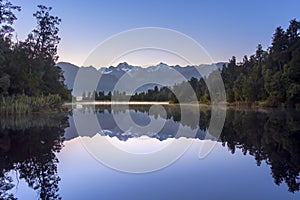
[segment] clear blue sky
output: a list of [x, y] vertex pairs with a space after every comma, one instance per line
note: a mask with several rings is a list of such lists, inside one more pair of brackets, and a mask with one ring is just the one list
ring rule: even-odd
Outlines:
[[136, 0], [129, 1], [99, 0], [87, 0], [83, 1], [65, 0], [12, 0], [13, 4], [22, 6], [22, 11], [17, 14], [18, 19], [14, 26], [18, 35], [19, 40], [24, 39], [27, 35], [35, 26], [35, 21], [31, 14], [36, 11], [36, 5], [41, 4], [53, 7], [53, 14], [59, 16], [62, 20], [60, 31], [61, 42], [59, 46], [59, 61], [67, 61], [78, 65], [82, 64], [89, 53], [92, 50], [101, 42], [107, 38], [122, 31], [134, 28], [145, 27], [162, 27], [176, 30], [185, 34], [191, 37], [201, 44], [208, 52], [214, 61], [228, 61], [229, 57], [235, 55], [239, 61], [245, 55], [249, 55], [253, 53], [258, 43], [262, 44], [264, 48], [268, 47], [270, 43], [272, 35], [277, 26], [287, 27], [290, 20], [294, 18], [300, 19], [300, 0], [251, 0], [246, 1], [242, 0], [205, 0], [186, 1], [180, 0], [152, 0], [148, 1]]

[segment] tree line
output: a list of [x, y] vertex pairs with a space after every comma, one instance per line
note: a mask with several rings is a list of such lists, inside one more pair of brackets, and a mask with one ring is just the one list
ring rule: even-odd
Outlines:
[[18, 41], [18, 39], [13, 39], [14, 33], [13, 24], [17, 18], [14, 12], [21, 11], [21, 7], [13, 5], [11, 2], [4, 0], [0, 0], [0, 68], [0, 96], [10, 96], [17, 95], [36, 96], [57, 94], [63, 99], [70, 99], [71, 95], [69, 91], [64, 84], [63, 70], [55, 65], [58, 58], [57, 49], [60, 39], [58, 35], [59, 30], [58, 26], [62, 20], [55, 16], [51, 15], [51, 7], [47, 7], [42, 5], [37, 5], [38, 9], [33, 15], [35, 18], [37, 23], [35, 28], [30, 32], [24, 41]]
[[113, 100], [120, 101], [128, 101], [126, 100], [135, 101], [163, 101], [178, 102], [177, 98], [176, 97], [173, 93], [170, 87], [168, 87], [164, 86], [160, 88], [156, 85], [153, 89], [149, 89], [146, 91], [138, 93], [138, 92], [134, 93], [133, 95], [127, 94], [127, 93], [123, 91], [123, 92], [116, 90], [112, 92], [110, 91], [106, 93], [103, 91], [83, 92], [82, 96], [82, 100], [85, 101], [94, 101], [92, 100], [99, 101], [109, 101]]
[[[258, 44], [255, 54], [248, 57], [244, 56], [243, 61], [238, 64], [234, 56], [230, 59], [228, 64], [225, 64], [220, 72], [223, 79], [226, 92], [226, 99], [228, 103], [256, 103], [269, 106], [299, 106], [300, 98], [300, 21], [293, 19], [286, 30], [281, 27], [277, 27], [273, 36], [271, 45], [267, 50], [263, 50], [262, 44]], [[206, 103], [210, 101], [208, 90], [204, 82], [213, 77], [213, 73], [206, 77], [200, 78], [200, 80], [193, 78], [189, 81], [178, 85], [173, 88], [182, 91], [182, 95], [186, 95], [183, 89], [186, 84], [190, 84], [193, 88], [200, 102]]]
[[227, 94], [227, 102], [233, 102], [237, 101], [244, 102], [248, 102], [263, 101], [272, 106], [284, 105], [293, 106], [300, 103], [300, 62], [300, 21], [293, 19], [286, 30], [281, 27], [277, 27], [273, 36], [271, 45], [267, 50], [263, 50], [262, 45], [258, 45], [255, 54], [248, 58], [246, 55], [241, 63], [236, 63], [235, 57], [232, 57], [229, 62], [228, 66], [223, 68], [222, 73]]

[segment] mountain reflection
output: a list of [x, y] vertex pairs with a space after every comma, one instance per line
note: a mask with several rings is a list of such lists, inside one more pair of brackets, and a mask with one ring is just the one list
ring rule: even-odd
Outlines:
[[[162, 141], [171, 138], [177, 138], [181, 137], [192, 138], [205, 139], [208, 133], [207, 128], [208, 127], [211, 113], [209, 109], [201, 110], [200, 113], [200, 121], [196, 121], [199, 110], [192, 106], [184, 106], [185, 112], [190, 113], [183, 120], [181, 117], [181, 110], [179, 106], [173, 105], [165, 105], [163, 106], [166, 111], [166, 116], [156, 113], [149, 113], [150, 105], [130, 105], [128, 110], [127, 106], [119, 105], [113, 109], [108, 105], [98, 105], [94, 107], [84, 104], [82, 109], [77, 111], [83, 114], [77, 119], [88, 122], [89, 118], [86, 115], [96, 115], [99, 124], [102, 130], [99, 131], [101, 135], [107, 135], [111, 137], [116, 137], [120, 140], [125, 141], [131, 138], [142, 136], [146, 136], [156, 138]], [[114, 115], [121, 119], [130, 116], [135, 124], [139, 126], [147, 126], [152, 121], [154, 126], [163, 120], [164, 124], [162, 129], [156, 132], [150, 132], [148, 128], [136, 130], [133, 128], [126, 130], [120, 128], [117, 124]], [[183, 126], [188, 127], [189, 132], [181, 133], [178, 132], [179, 126]], [[96, 134], [96, 130], [93, 134], [85, 132], [83, 136], [87, 136], [91, 137]], [[68, 136], [67, 139], [77, 137], [77, 132], [72, 136]], [[218, 139], [217, 136], [212, 135], [208, 138]], [[87, 129], [90, 127], [82, 127]]]
[[[19, 179], [24, 179], [30, 188], [36, 190], [40, 199], [60, 199], [58, 192], [58, 182], [61, 180], [57, 173], [57, 166], [58, 160], [55, 153], [59, 152], [61, 150], [63, 141], [64, 130], [68, 125], [68, 118], [67, 114], [60, 113], [60, 114], [37, 115], [21, 116], [1, 116], [0, 123], [0, 199], [17, 199], [10, 190], [17, 186], [13, 178], [17, 178], [17, 184]], [[15, 172], [16, 176], [12, 176], [12, 172]]]
[[[113, 109], [108, 105], [104, 106], [84, 106], [78, 110], [82, 115], [83, 124], [88, 124], [89, 115], [95, 115], [102, 129], [97, 133], [86, 133], [91, 137], [96, 134], [107, 135], [126, 142], [131, 138], [145, 135], [162, 141], [171, 138], [185, 137], [203, 140], [207, 138], [216, 140], [234, 154], [237, 149], [241, 149], [243, 153], [254, 157], [259, 167], [263, 162], [270, 166], [272, 176], [276, 184], [286, 183], [290, 192], [299, 191], [300, 155], [300, 111], [277, 110], [255, 111], [231, 109], [227, 110], [226, 119], [221, 136], [215, 136], [207, 131], [211, 116], [211, 111], [209, 107], [201, 108], [200, 119], [197, 123], [194, 119], [198, 111], [191, 106], [183, 107], [190, 113], [187, 119], [182, 119], [180, 107], [172, 105], [164, 105], [167, 115], [154, 114], [149, 112], [150, 106], [146, 105], [139, 106], [131, 105], [128, 110], [125, 106], [120, 106]], [[71, 140], [78, 136], [72, 116], [61, 113], [57, 114], [34, 115], [28, 116], [1, 116], [0, 123], [0, 199], [16, 199], [12, 188], [17, 188], [19, 179], [24, 179], [28, 186], [36, 191], [40, 199], [60, 199], [58, 184], [60, 180], [57, 171], [58, 160], [56, 154], [62, 149], [64, 140]], [[130, 131], [126, 132], [118, 127], [113, 115], [121, 116], [125, 113], [129, 113], [133, 121], [140, 126], [145, 126], [152, 121], [165, 120], [163, 128], [157, 132], [138, 132]], [[179, 126], [185, 126], [185, 130], [197, 131], [194, 136], [176, 134]]]
[[[167, 112], [166, 117], [149, 113], [150, 105], [131, 105], [129, 110], [125, 107], [119, 106], [113, 110], [108, 106], [96, 106], [92, 108], [84, 105], [80, 112], [87, 113], [92, 113], [97, 115], [98, 121], [102, 129], [100, 134], [112, 137], [116, 137], [120, 140], [125, 141], [133, 137], [138, 137], [144, 135], [162, 140], [172, 137], [173, 138], [183, 137], [175, 134], [179, 125], [187, 126], [192, 130], [197, 130], [195, 138], [202, 140], [208, 138], [221, 142], [223, 146], [226, 146], [230, 152], [234, 154], [236, 149], [241, 149], [244, 155], [248, 154], [254, 157], [259, 167], [263, 161], [270, 166], [272, 175], [276, 184], [286, 183], [290, 192], [299, 191], [300, 181], [299, 183], [300, 161], [300, 111], [278, 110], [271, 110], [256, 111], [232, 109], [227, 109], [226, 119], [222, 133], [220, 137], [215, 136], [205, 137], [209, 134], [207, 130], [211, 115], [211, 111], [209, 107], [201, 108], [199, 122], [192, 120], [195, 115], [196, 109], [191, 106], [187, 106], [183, 109], [188, 109], [190, 119], [181, 120], [180, 107], [172, 105], [163, 105]], [[114, 119], [113, 115], [119, 115], [129, 111], [133, 121], [142, 126], [150, 122], [149, 116], [157, 120], [166, 120], [164, 127], [159, 132], [150, 134], [146, 132], [141, 133], [125, 132], [120, 129]], [[188, 135], [184, 136], [188, 138]]]

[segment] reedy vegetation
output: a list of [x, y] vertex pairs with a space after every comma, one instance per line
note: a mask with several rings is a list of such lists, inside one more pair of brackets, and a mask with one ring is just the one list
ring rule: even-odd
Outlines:
[[0, 113], [5, 114], [26, 114], [34, 112], [41, 112], [58, 110], [62, 105], [63, 102], [61, 98], [58, 94], [54, 94], [56, 95], [38, 96], [32, 96], [32, 97], [24, 95], [13, 96], [3, 96], [0, 100]]

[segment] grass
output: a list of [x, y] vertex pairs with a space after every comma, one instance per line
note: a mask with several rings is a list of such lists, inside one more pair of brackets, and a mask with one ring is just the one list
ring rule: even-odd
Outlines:
[[58, 95], [52, 95], [33, 97], [32, 97], [24, 95], [13, 96], [15, 95], [11, 96], [0, 96], [0, 114], [26, 114], [34, 112], [46, 112], [58, 110], [60, 109], [63, 103], [62, 98]]

